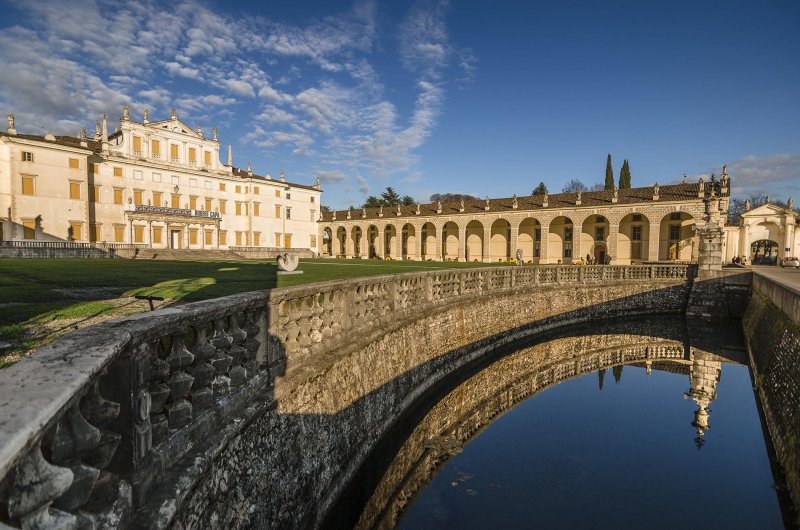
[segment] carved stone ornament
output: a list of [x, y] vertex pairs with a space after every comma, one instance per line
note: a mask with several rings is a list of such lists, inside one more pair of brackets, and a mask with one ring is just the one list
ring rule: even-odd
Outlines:
[[128, 105], [124, 105], [123, 108], [123, 113], [122, 118], [125, 122], [126, 121], [130, 119], [129, 111], [129, 107]]
[[518, 202], [516, 194], [514, 194], [513, 197], [512, 201], [512, 205], [513, 209], [517, 209], [518, 207]]
[[277, 265], [279, 270], [284, 271], [291, 272], [296, 270], [299, 264], [299, 256], [287, 253], [277, 256]]

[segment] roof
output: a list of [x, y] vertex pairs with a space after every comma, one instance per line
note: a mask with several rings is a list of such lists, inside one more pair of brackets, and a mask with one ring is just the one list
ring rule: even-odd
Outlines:
[[9, 134], [6, 132], [0, 132], [0, 136], [5, 136], [11, 138], [17, 138], [42, 142], [50, 144], [64, 145], [65, 146], [82, 149], [88, 149], [94, 151], [101, 149], [101, 143], [93, 140], [87, 140], [87, 147], [82, 146], [80, 145], [81, 139], [71, 136], [55, 136], [55, 140], [49, 140], [41, 135], [17, 134]]
[[[517, 197], [518, 208], [513, 208], [514, 197], [489, 199], [490, 213], [521, 211], [576, 208], [577, 193], [559, 193], [548, 195], [548, 206], [543, 206], [544, 195], [530, 195]], [[653, 186], [637, 188], [619, 189], [617, 203], [612, 202], [614, 192], [611, 190], [582, 192], [580, 207], [589, 207], [649, 203], [653, 203]], [[437, 203], [419, 204], [420, 216], [448, 216], [456, 214], [470, 214], [485, 213], [486, 200], [464, 200], [464, 211], [460, 212], [461, 204], [457, 202], [442, 203], [442, 212], [437, 214]], [[659, 186], [659, 202], [698, 200], [699, 182]], [[398, 206], [383, 206], [384, 217], [416, 217], [417, 205], [411, 206], [400, 206], [401, 216], [396, 216]], [[380, 208], [366, 208], [366, 219], [378, 219]], [[348, 210], [336, 210], [336, 221], [346, 220]], [[323, 214], [322, 222], [331, 222], [333, 212], [327, 212]], [[353, 216], [357, 219], [363, 219], [363, 209], [355, 209]]]
[[285, 181], [276, 180], [254, 173], [250, 174], [245, 168], [232, 167], [232, 175], [244, 178], [250, 178], [273, 183], [279, 185], [284, 185], [296, 188], [306, 189], [316, 191], [322, 191], [315, 187], [315, 186], [293, 183]]

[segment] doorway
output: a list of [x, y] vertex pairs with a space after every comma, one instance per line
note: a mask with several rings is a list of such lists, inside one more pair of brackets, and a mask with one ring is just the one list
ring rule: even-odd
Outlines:
[[181, 230], [170, 230], [170, 248], [175, 249], [180, 249], [181, 247], [180, 243], [181, 237]]
[[606, 249], [604, 245], [597, 244], [594, 249], [594, 256], [593, 256], [595, 264], [606, 264]]

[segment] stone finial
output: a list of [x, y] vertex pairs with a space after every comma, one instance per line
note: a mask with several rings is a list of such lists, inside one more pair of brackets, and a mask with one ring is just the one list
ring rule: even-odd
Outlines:
[[253, 175], [252, 168], [252, 163], [248, 163], [247, 170], [248, 176], [252, 176]]
[[170, 119], [175, 120], [177, 120], [177, 112], [175, 108], [171, 108], [170, 111]]
[[317, 175], [316, 180], [315, 187], [318, 191], [319, 190], [321, 186], [320, 183], [320, 179]]
[[612, 203], [616, 203], [618, 202], [619, 188], [618, 190], [617, 186], [614, 186], [612, 199]]
[[149, 123], [149, 109], [144, 109], [143, 116], [143, 123], [145, 124]]
[[698, 197], [702, 199], [705, 195], [705, 184], [703, 179], [701, 175], [698, 180]]
[[129, 107], [128, 105], [124, 105], [122, 108], [122, 121], [128, 121], [130, 120]]
[[383, 206], [382, 203], [379, 207], [379, 217], [383, 217]]
[[212, 128], [212, 141], [218, 141], [218, 131], [216, 127]]
[[575, 203], [576, 205], [580, 205], [582, 202], [582, 191], [579, 190], [577, 193], [576, 201]]
[[744, 210], [745, 212], [750, 210], [751, 208], [751, 203], [750, 199], [746, 199], [745, 202], [744, 206]]
[[335, 221], [336, 219], [336, 213], [335, 209], [332, 213], [332, 220]]
[[7, 119], [8, 117], [8, 131], [7, 129], [8, 134], [12, 135], [16, 135], [15, 121], [15, 117], [13, 113], [9, 113]]
[[545, 193], [543, 196], [543, 202], [542, 206], [545, 207], [549, 206], [548, 205], [548, 201], [549, 197], [548, 193]]
[[281, 169], [280, 172], [279, 179], [281, 182], [285, 182], [285, 174], [284, 169]]
[[362, 209], [362, 218], [366, 218], [367, 216], [366, 208], [364, 206]]
[[55, 141], [56, 138], [55, 137], [52, 131], [53, 130], [48, 130], [47, 134], [44, 135], [44, 139], [50, 141]]
[[102, 148], [103, 152], [107, 152], [109, 148], [108, 131], [107, 122], [107, 118], [106, 114], [103, 114], [102, 119], [102, 130], [101, 134]]
[[654, 201], [659, 199], [660, 186], [659, 186], [658, 182], [656, 182], [653, 188], [653, 199]]
[[490, 210], [490, 200], [488, 196], [487, 196], [485, 200], [485, 209], [486, 211]]
[[436, 212], [438, 213], [442, 213], [442, 205], [441, 200], [437, 200], [437, 207]]
[[767, 195], [765, 199], [765, 204], [770, 204], [770, 196]]
[[87, 135], [87, 131], [84, 127], [80, 132], [80, 145], [83, 147], [88, 147]]
[[793, 210], [793, 199], [791, 196], [788, 198], [787, 205], [787, 211], [788, 209], [791, 213]]
[[465, 204], [463, 198], [460, 201], [460, 207], [459, 211], [462, 212], [466, 211], [465, 210]]
[[351, 219], [352, 217], [352, 206], [350, 206], [347, 211], [347, 215], [346, 217], [347, 219]]
[[227, 157], [227, 166], [232, 168], [233, 164], [232, 147], [229, 143]]
[[101, 139], [100, 122], [96, 121], [94, 134], [93, 139], [98, 141]]
[[513, 209], [517, 209], [518, 207], [518, 202], [516, 194], [514, 194], [512, 200], [512, 207]]
[[401, 211], [401, 207], [399, 203], [397, 206], [397, 208], [396, 215], [398, 216], [402, 215]]
[[197, 132], [202, 138], [203, 136], [203, 132], [202, 125], [198, 123]]
[[421, 211], [421, 208], [419, 202], [416, 206], [416, 207], [415, 215], [420, 215]]
[[724, 179], [728, 178], [727, 168], [727, 164], [724, 164], [722, 170], [722, 174], [721, 178]]

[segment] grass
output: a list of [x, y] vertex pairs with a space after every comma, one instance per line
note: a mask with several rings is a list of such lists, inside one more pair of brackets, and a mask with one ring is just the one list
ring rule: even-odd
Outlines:
[[135, 300], [132, 295], [140, 294], [165, 297], [159, 306], [213, 298], [237, 293], [339, 279], [439, 269], [485, 266], [490, 264], [475, 263], [318, 259], [301, 261], [300, 269], [304, 274], [279, 276], [273, 261], [163, 261], [60, 259], [1, 259], [0, 264], [0, 368], [12, 363], [69, 330], [89, 325], [108, 318], [126, 315], [148, 310], [148, 302]]

